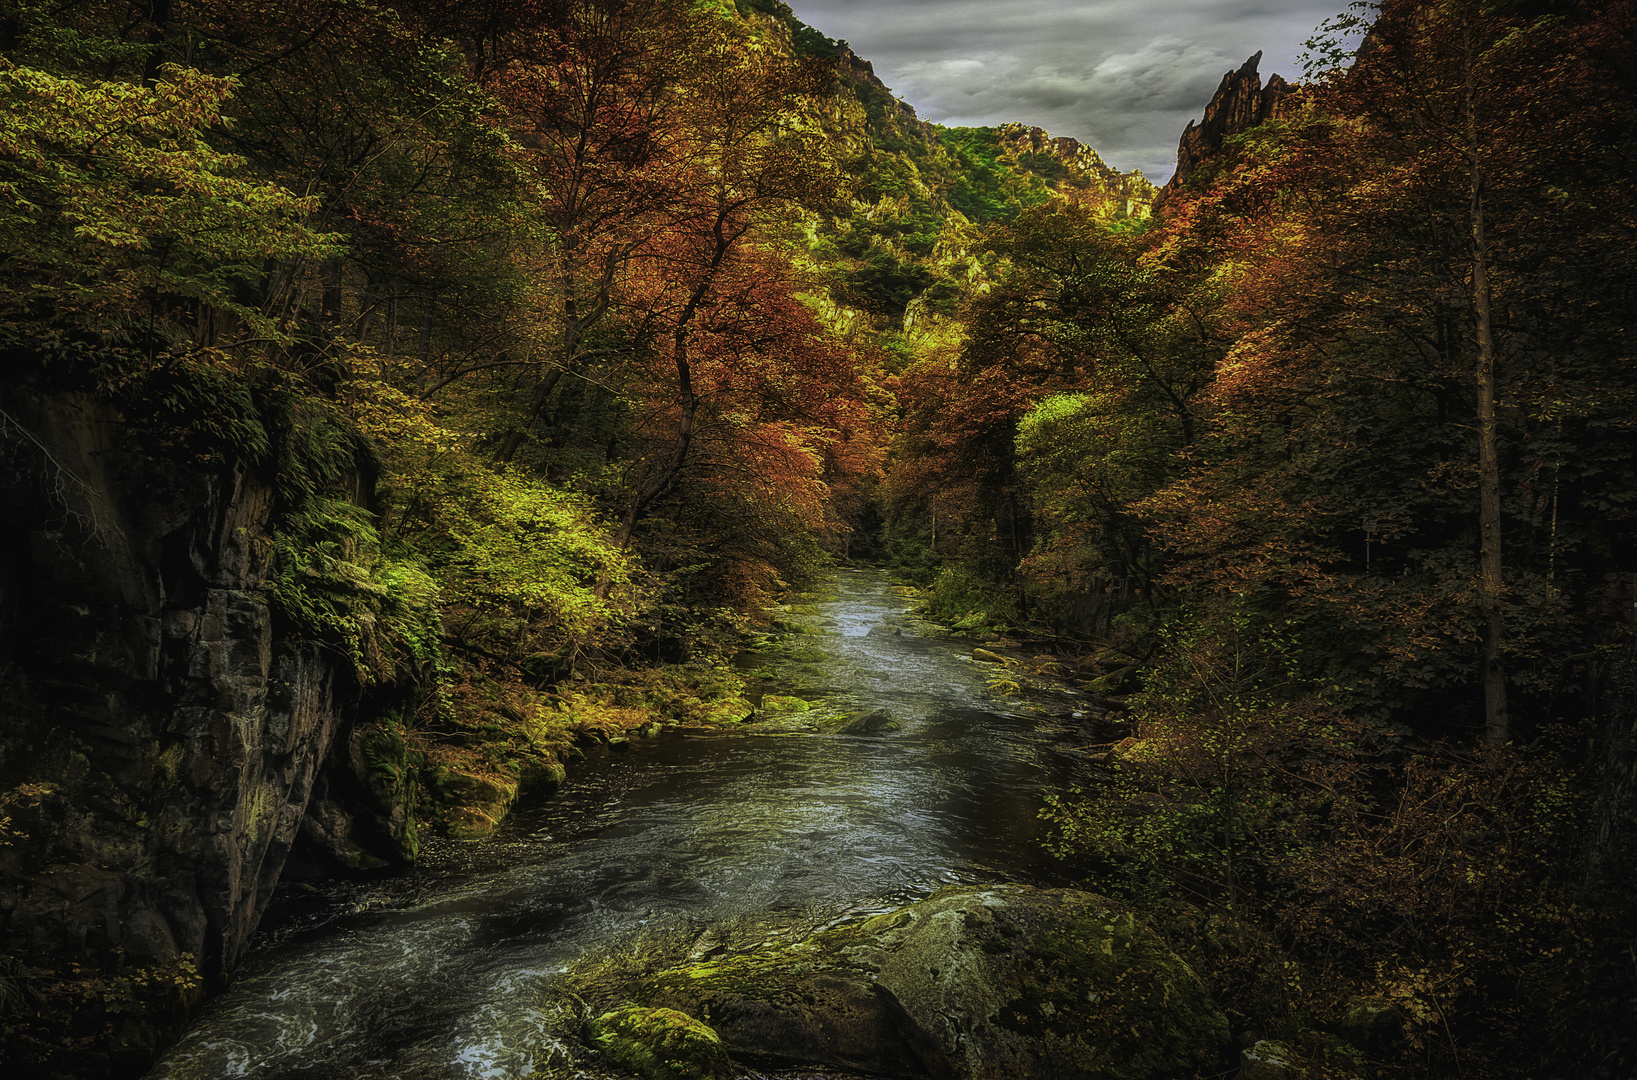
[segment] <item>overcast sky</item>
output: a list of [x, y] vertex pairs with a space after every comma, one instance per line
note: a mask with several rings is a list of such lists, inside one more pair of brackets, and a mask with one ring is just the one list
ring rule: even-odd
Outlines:
[[1121, 170], [1139, 168], [1158, 184], [1173, 173], [1178, 138], [1189, 119], [1199, 118], [1223, 74], [1262, 49], [1261, 79], [1277, 73], [1294, 82], [1302, 75], [1296, 60], [1318, 25], [1347, 7], [1343, 0], [788, 0], [797, 17], [830, 37], [846, 40], [896, 95], [914, 106], [923, 118], [951, 126], [990, 126], [1016, 120], [1095, 147], [1107, 163]]

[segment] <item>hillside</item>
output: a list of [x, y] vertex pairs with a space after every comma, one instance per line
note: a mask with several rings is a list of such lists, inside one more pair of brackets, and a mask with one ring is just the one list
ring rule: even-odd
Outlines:
[[867, 331], [889, 351], [893, 368], [959, 334], [951, 319], [964, 296], [989, 282], [988, 268], [974, 245], [983, 227], [1009, 221], [1025, 208], [1067, 195], [1108, 207], [1116, 221], [1146, 217], [1158, 190], [1138, 173], [1121, 174], [1108, 167], [1091, 147], [1016, 123], [996, 128], [948, 128], [920, 120], [911, 104], [899, 100], [845, 43], [826, 38], [801, 22], [785, 3], [757, 1], [738, 9], [754, 35], [769, 48], [795, 56], [835, 58], [837, 78], [833, 96], [813, 103], [816, 120], [846, 182], [842, 201], [808, 207], [804, 259], [827, 284], [822, 294], [826, 318], [844, 332]]

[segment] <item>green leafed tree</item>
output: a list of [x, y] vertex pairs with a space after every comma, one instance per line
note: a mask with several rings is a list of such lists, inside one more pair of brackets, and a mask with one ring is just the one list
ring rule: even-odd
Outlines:
[[308, 225], [315, 202], [247, 172], [244, 159], [212, 149], [205, 132], [224, 123], [222, 110], [234, 91], [234, 80], [179, 67], [164, 67], [153, 84], [77, 79], [0, 60], [0, 259], [5, 271], [0, 297], [0, 317], [23, 337], [64, 329], [109, 331], [145, 341], [150, 349], [190, 343], [203, 332], [202, 312], [227, 312], [257, 334], [276, 330], [244, 285], [263, 278], [267, 261], [330, 257], [336, 250], [335, 238]]

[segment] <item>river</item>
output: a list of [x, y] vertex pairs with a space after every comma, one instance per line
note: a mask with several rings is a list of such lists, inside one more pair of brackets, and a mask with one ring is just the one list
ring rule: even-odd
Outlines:
[[1006, 880], [1058, 885], [1063, 872], [1040, 847], [1040, 791], [1081, 778], [1089, 719], [1069, 696], [1044, 709], [996, 695], [987, 685], [998, 669], [969, 659], [969, 649], [905, 613], [906, 602], [880, 572], [842, 570], [819, 602], [798, 608], [782, 659], [768, 675], [772, 690], [813, 700], [816, 712], [886, 709], [900, 730], [873, 735], [796, 732], [716, 736], [663, 734], [620, 752], [597, 750], [575, 766], [561, 794], [517, 813], [489, 841], [433, 844], [418, 869], [385, 882], [339, 887], [273, 918], [236, 979], [149, 1074], [163, 1080], [369, 1078], [603, 1078], [545, 1002], [552, 978], [582, 956], [633, 947], [663, 928], [709, 938], [714, 928], [755, 923], [760, 934], [792, 936], [920, 899], [943, 885]]

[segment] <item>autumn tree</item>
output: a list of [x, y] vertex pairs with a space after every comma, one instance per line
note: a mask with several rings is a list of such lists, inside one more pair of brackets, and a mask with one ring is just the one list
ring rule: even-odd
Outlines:
[[1413, 153], [1459, 169], [1466, 182], [1464, 216], [1449, 218], [1462, 234], [1453, 246], [1455, 272], [1465, 280], [1464, 321], [1470, 326], [1471, 378], [1475, 402], [1479, 536], [1479, 608], [1483, 625], [1482, 679], [1488, 744], [1499, 747], [1510, 740], [1506, 677], [1501, 654], [1506, 632], [1502, 537], [1497, 381], [1502, 375], [1498, 361], [1492, 277], [1495, 263], [1490, 189], [1503, 181], [1494, 153], [1494, 130], [1501, 122], [1497, 65], [1485, 55], [1495, 48], [1506, 28], [1475, 0], [1454, 0], [1436, 5], [1386, 5], [1372, 30], [1372, 47], [1351, 74], [1352, 99], [1337, 103], [1342, 110], [1369, 118], [1377, 138], [1396, 143], [1404, 161]]
[[740, 323], [736, 317], [718, 324], [712, 317], [724, 300], [731, 309], [735, 277], [755, 261], [747, 256], [755, 226], [771, 211], [794, 200], [833, 189], [835, 178], [813, 136], [802, 129], [795, 111], [800, 96], [820, 92], [829, 80], [824, 65], [813, 62], [790, 62], [749, 52], [724, 36], [705, 53], [699, 79], [688, 89], [689, 129], [674, 149], [675, 167], [685, 171], [674, 190], [663, 224], [643, 258], [643, 326], [672, 376], [666, 395], [674, 409], [674, 423], [657, 452], [647, 457], [625, 507], [619, 534], [622, 545], [656, 500], [668, 492], [691, 463], [693, 444], [707, 396], [696, 374], [696, 354], [709, 354], [710, 342]]
[[248, 173], [242, 159], [212, 149], [205, 137], [234, 91], [232, 80], [167, 66], [148, 87], [117, 80], [88, 80], [0, 61], [0, 190], [6, 197], [0, 220], [7, 284], [0, 292], [0, 319], [29, 339], [67, 330], [105, 330], [149, 352], [168, 351], [176, 334], [197, 336], [159, 296], [200, 309], [219, 309], [266, 333], [274, 330], [257, 307], [234, 288], [238, 280], [259, 276], [262, 261], [311, 257], [333, 251], [334, 240], [305, 224], [314, 203]]
[[[904, 375], [912, 410], [908, 438], [896, 481], [900, 492], [946, 490], [958, 470], [969, 509], [996, 522], [997, 533], [1012, 538], [1005, 565], [984, 575], [1009, 580], [1027, 558], [1035, 589], [1063, 614], [1101, 592], [1109, 580], [1139, 577], [1148, 585], [1157, 568], [1138, 521], [1124, 509], [1157, 486], [1167, 473], [1166, 459], [1183, 453], [1196, 439], [1196, 396], [1210, 380], [1225, 343], [1215, 325], [1219, 300], [1172, 269], [1146, 258], [1139, 228], [1114, 216], [1114, 206], [1101, 198], [1062, 198], [1022, 211], [1010, 224], [992, 227], [986, 241], [1006, 269], [991, 290], [970, 305], [967, 340], [948, 371], [950, 385], [938, 386], [940, 361], [931, 361]], [[1114, 482], [1124, 500], [1115, 506], [1092, 475], [1107, 466], [1120, 473], [1123, 449], [1090, 419], [1094, 412], [1115, 417], [1146, 443], [1152, 459]]]
[[519, 141], [518, 162], [536, 192], [530, 218], [548, 231], [548, 265], [536, 268], [553, 285], [555, 310], [543, 319], [541, 343], [526, 346], [532, 355], [520, 359], [541, 372], [528, 394], [522, 420], [505, 433], [496, 452], [498, 462], [511, 462], [562, 377], [578, 372], [587, 361], [630, 348], [588, 342], [588, 335], [617, 304], [621, 276], [632, 257], [668, 225], [686, 175], [687, 84], [699, 71], [698, 62], [711, 39], [711, 26], [687, 5], [666, 1], [598, 0], [546, 12], [538, 25], [521, 27], [505, 44], [504, 60], [494, 62], [485, 80], [505, 110], [504, 121]]
[[[821, 547], [837, 547], [849, 526], [833, 513], [837, 494], [868, 481], [879, 471], [881, 444], [872, 357], [833, 337], [794, 294], [797, 280], [784, 260], [770, 252], [747, 246], [729, 256], [714, 272], [709, 297], [700, 305], [686, 355], [689, 399], [679, 396], [675, 354], [656, 350], [636, 365], [626, 391], [632, 402], [632, 447], [619, 497], [626, 500], [626, 522], [645, 553], [659, 569], [695, 565], [721, 582], [734, 582], [729, 592], [744, 601], [775, 595], [778, 581], [803, 581], [812, 574]], [[644, 499], [638, 518], [632, 499]]]

